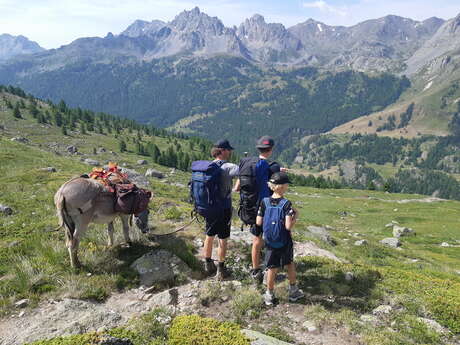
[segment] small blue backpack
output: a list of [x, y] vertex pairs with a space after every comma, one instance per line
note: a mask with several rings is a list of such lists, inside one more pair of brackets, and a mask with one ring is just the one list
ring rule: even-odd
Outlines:
[[189, 184], [190, 188], [190, 194], [191, 200], [194, 205], [194, 209], [197, 213], [206, 218], [216, 216], [223, 210], [223, 201], [221, 200], [220, 185], [221, 167], [223, 163], [220, 161], [216, 162], [202, 160], [200, 161], [195, 161], [191, 163], [192, 175], [191, 180]]
[[288, 242], [288, 232], [285, 226], [285, 219], [286, 215], [284, 209], [284, 207], [288, 201], [287, 199], [282, 199], [279, 204], [275, 206], [271, 205], [269, 197], [265, 197], [263, 201], [265, 205], [265, 213], [263, 219], [263, 228], [264, 240], [267, 245], [272, 248], [280, 248], [285, 246]]

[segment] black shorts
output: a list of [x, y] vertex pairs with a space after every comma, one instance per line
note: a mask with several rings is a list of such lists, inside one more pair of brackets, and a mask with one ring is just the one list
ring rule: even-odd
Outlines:
[[217, 235], [219, 239], [227, 239], [230, 235], [231, 226], [232, 208], [228, 209], [224, 209], [222, 214], [217, 217], [206, 218], [206, 227], [205, 231], [207, 236], [215, 236]]
[[265, 246], [265, 266], [268, 268], [281, 268], [293, 262], [293, 243], [291, 240], [287, 245], [281, 248], [272, 248], [268, 246]]
[[251, 234], [257, 237], [261, 236], [263, 232], [263, 227], [254, 224], [250, 226], [250, 230]]

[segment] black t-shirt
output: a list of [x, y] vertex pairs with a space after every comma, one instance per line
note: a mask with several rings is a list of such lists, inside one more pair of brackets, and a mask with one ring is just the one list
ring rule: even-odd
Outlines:
[[[284, 206], [283, 209], [285, 213], [286, 216], [292, 216], [294, 215], [294, 211], [292, 207], [292, 203], [288, 200]], [[266, 207], [264, 202], [261, 202], [260, 205], [258, 212], [258, 216], [264, 217]], [[282, 198], [274, 198], [270, 197], [270, 203], [273, 207], [277, 205], [281, 202]]]
[[280, 172], [281, 166], [276, 162], [269, 162], [269, 168], [270, 166], [269, 179], [274, 173], [279, 172]]

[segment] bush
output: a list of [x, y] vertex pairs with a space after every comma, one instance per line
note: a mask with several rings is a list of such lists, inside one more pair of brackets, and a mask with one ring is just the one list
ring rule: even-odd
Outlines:
[[263, 304], [263, 299], [261, 294], [257, 290], [251, 289], [250, 290], [242, 291], [233, 299], [231, 307], [233, 312], [235, 316], [238, 321], [245, 317], [248, 317], [252, 319], [257, 318], [260, 314]]
[[179, 316], [174, 319], [169, 331], [169, 345], [193, 345], [197, 344], [204, 345], [249, 345], [250, 343], [248, 339], [241, 333], [238, 325], [228, 322], [222, 322], [209, 318], [203, 318], [197, 315]]

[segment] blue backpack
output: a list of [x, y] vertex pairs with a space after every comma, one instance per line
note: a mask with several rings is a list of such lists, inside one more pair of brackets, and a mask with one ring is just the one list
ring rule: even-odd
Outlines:
[[284, 207], [288, 201], [287, 199], [282, 199], [279, 204], [275, 206], [271, 205], [269, 197], [265, 197], [263, 201], [265, 205], [265, 213], [263, 219], [263, 228], [264, 240], [267, 245], [272, 248], [280, 248], [285, 246], [288, 242], [288, 233], [285, 226], [285, 219], [286, 215], [284, 209]]
[[223, 202], [221, 199], [220, 186], [221, 166], [224, 163], [220, 161], [216, 162], [201, 160], [203, 161], [195, 161], [191, 163], [192, 175], [190, 184], [190, 194], [191, 200], [194, 205], [194, 209], [197, 213], [206, 218], [219, 215], [219, 214], [223, 209]]

